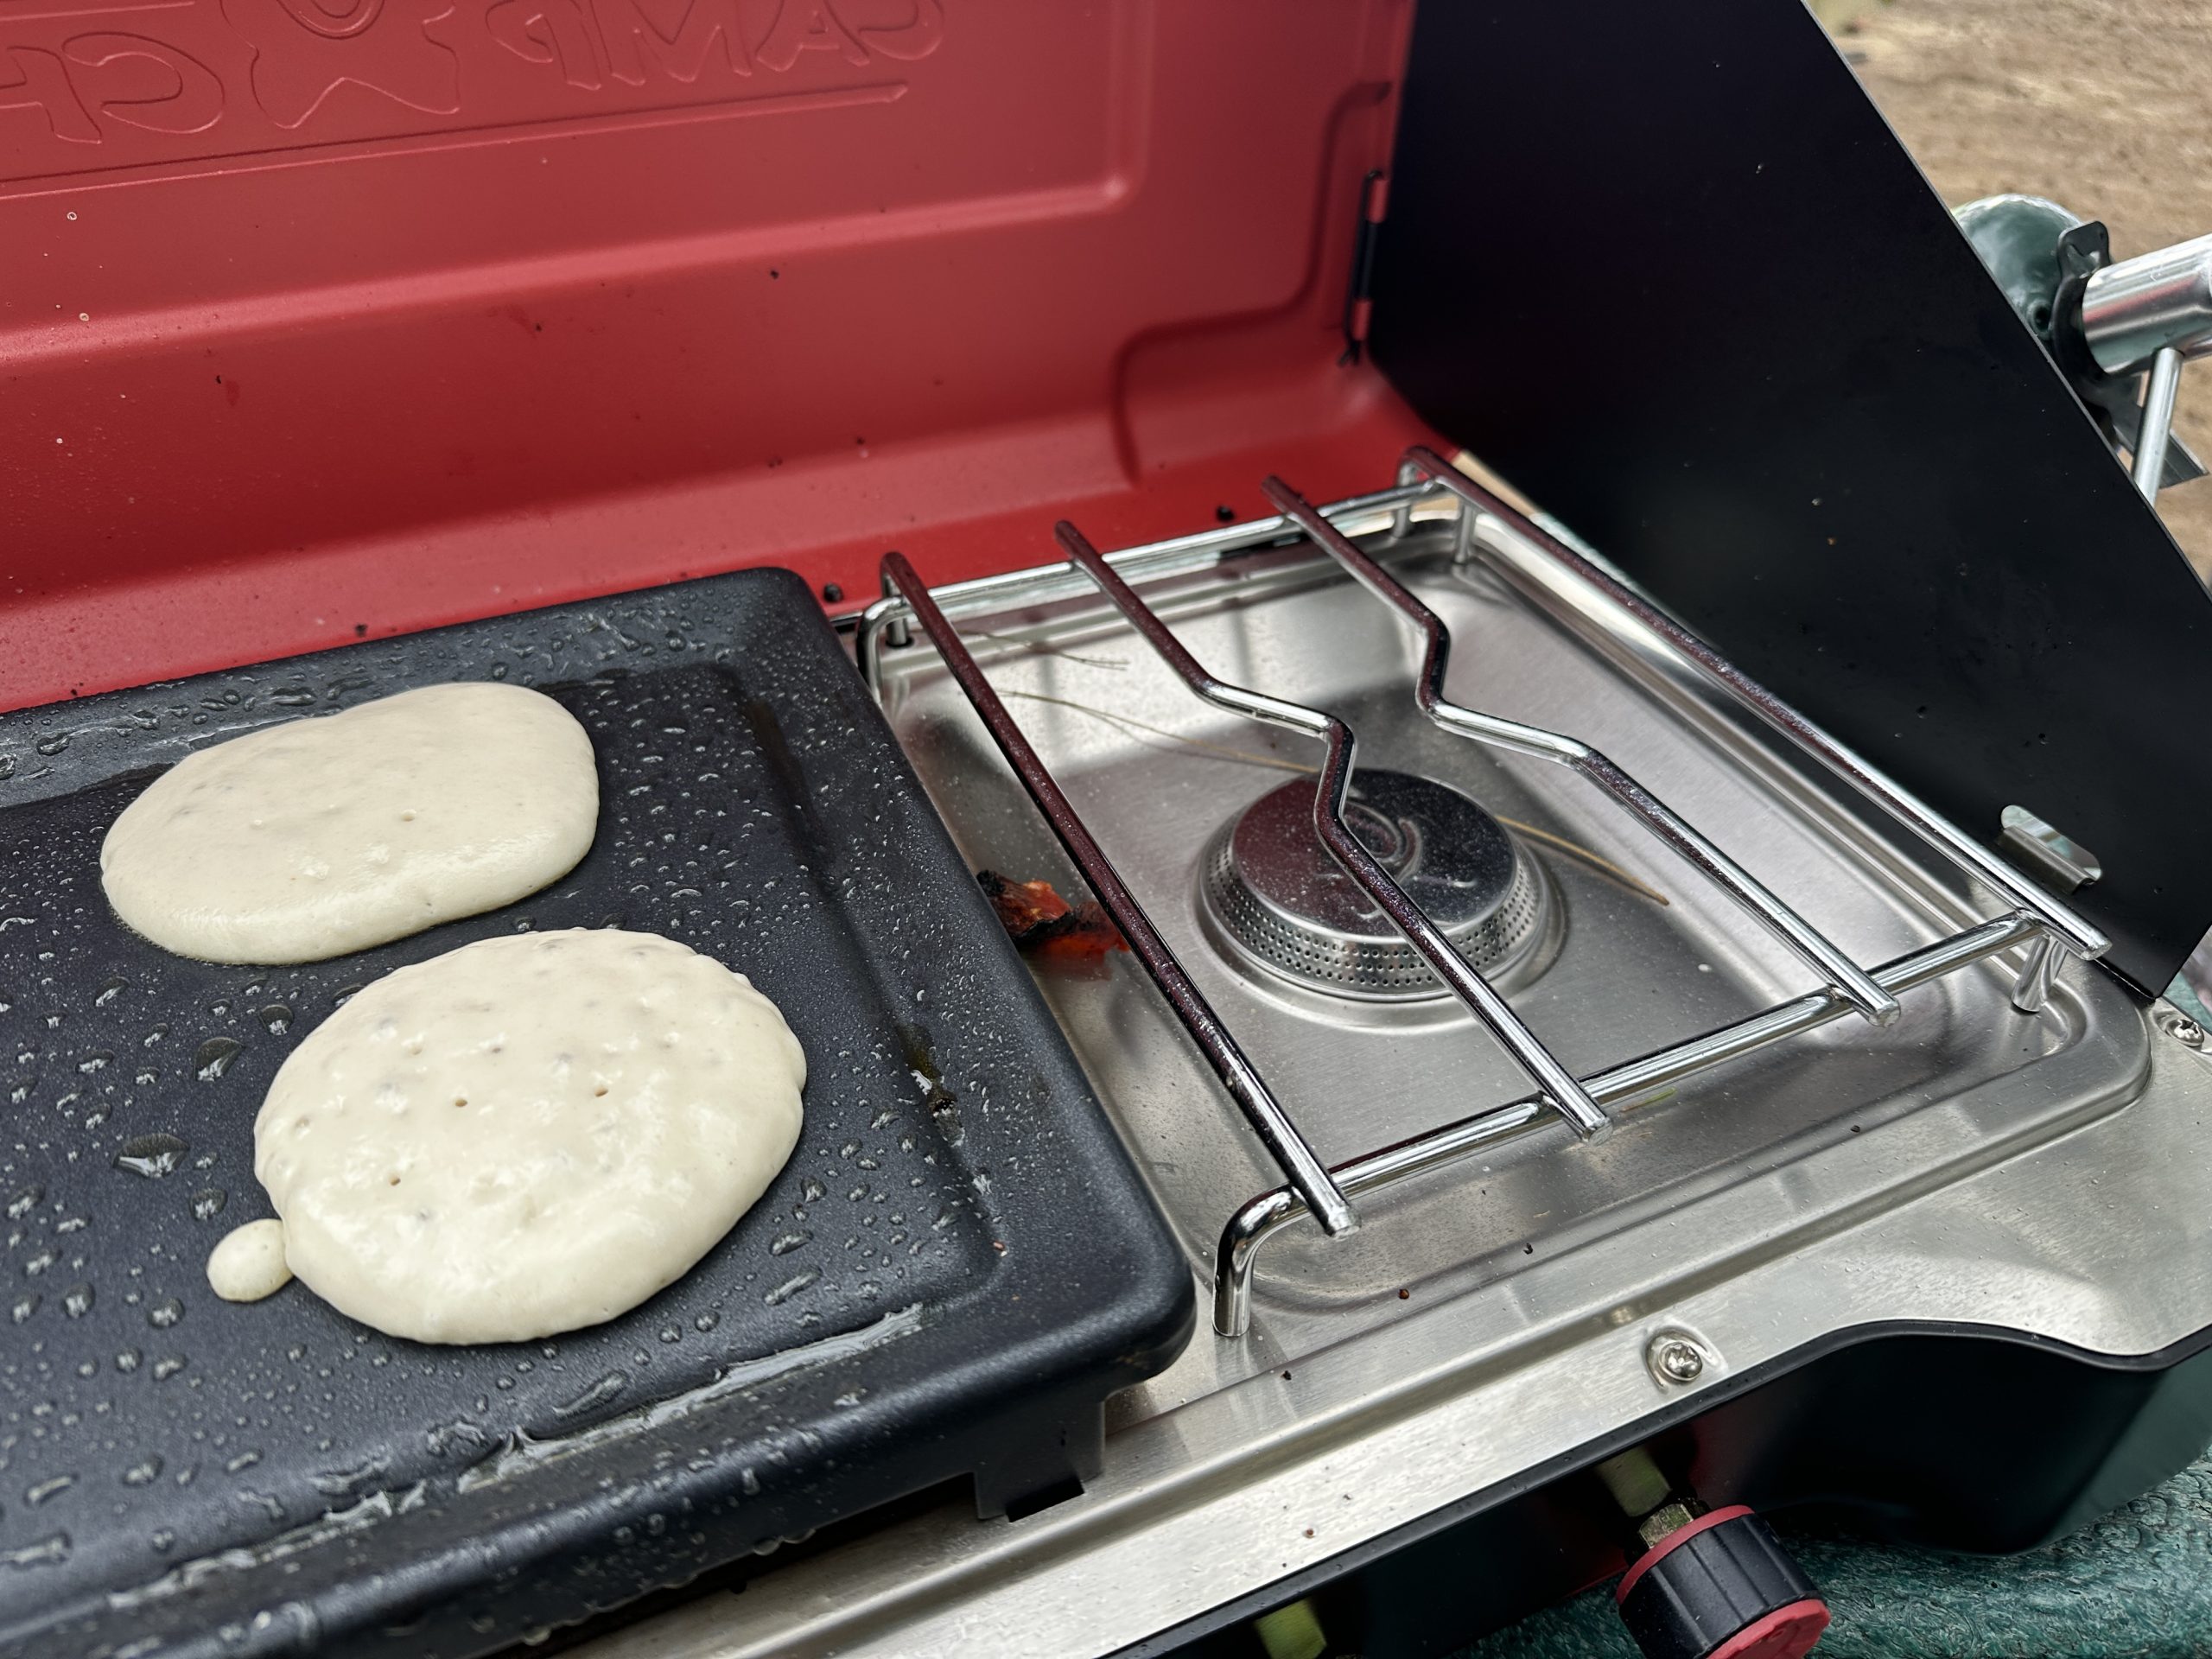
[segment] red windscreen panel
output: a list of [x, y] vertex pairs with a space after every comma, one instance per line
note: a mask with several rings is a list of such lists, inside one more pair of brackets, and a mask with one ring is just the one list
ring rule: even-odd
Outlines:
[[1259, 475], [1280, 467], [1316, 496], [1377, 486], [1418, 424], [1367, 366], [1339, 360], [1363, 177], [1387, 164], [1407, 0], [1077, 3], [978, 0], [0, 0], [0, 438], [5, 445], [3, 704], [10, 706], [693, 574], [781, 562], [864, 600], [883, 547], [902, 546], [933, 581], [1050, 558], [1050, 519], [1075, 512], [1102, 542], [1197, 529], [1221, 505], [1255, 514]]

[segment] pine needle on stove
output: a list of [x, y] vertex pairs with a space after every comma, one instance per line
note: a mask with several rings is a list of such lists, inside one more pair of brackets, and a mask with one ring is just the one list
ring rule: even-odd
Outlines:
[[[1128, 716], [1058, 696], [1006, 688], [1000, 695], [1058, 706], [1097, 719], [1124, 732], [1154, 736], [1213, 757], [1309, 776], [1317, 774], [1319, 767], [1278, 757], [1217, 744], [1143, 722]], [[1619, 885], [1665, 907], [1671, 903], [1666, 895], [1602, 855], [1553, 832], [1520, 820], [1495, 815], [1501, 824], [1573, 857]]]

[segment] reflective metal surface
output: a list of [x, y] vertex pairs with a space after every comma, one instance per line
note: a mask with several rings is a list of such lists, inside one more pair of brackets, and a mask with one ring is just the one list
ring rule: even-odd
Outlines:
[[[2111, 1356], [2150, 1353], [2212, 1323], [2212, 1161], [2202, 1154], [2212, 1065], [2092, 966], [2057, 952], [2038, 1013], [2011, 1006], [2035, 922], [1988, 912], [1989, 894], [1805, 765], [1795, 747], [1629, 611], [1545, 577], [1545, 563], [1494, 518], [1475, 525], [1495, 565], [1460, 565], [1430, 502], [1402, 495], [1349, 528], [1469, 648], [1451, 664], [1450, 698], [1634, 757], [1637, 775], [1859, 963], [1905, 962], [1934, 948], [1984, 958], [1912, 988], [1879, 971], [1903, 1011], [1885, 1029], [1857, 1020], [1782, 939], [1682, 867], [1595, 785], [1556, 766], [1481, 751], [1424, 719], [1403, 693], [1411, 664], [1399, 623], [1306, 550], [1262, 551], [1230, 568], [1192, 567], [1149, 596], [1194, 653], [1257, 688], [1283, 688], [1358, 725], [1374, 766], [1434, 779], [1580, 849], [1525, 843], [1559, 889], [1567, 924], [1542, 976], [1508, 995], [1516, 1013], [1580, 1075], [1605, 1077], [1694, 1031], [1761, 1039], [1689, 1075], [1643, 1074], [1604, 1144], [1580, 1143], [1549, 1113], [1360, 1201], [1366, 1225], [1347, 1239], [1293, 1225], [1255, 1260], [1247, 1338], [1199, 1337], [1173, 1368], [1117, 1403], [1103, 1477], [1080, 1497], [1015, 1523], [981, 1523], [961, 1501], [903, 1519], [595, 1643], [591, 1659], [738, 1659], [739, 1655], [1105, 1654], [1591, 1443], [1744, 1370], [1868, 1322], [1923, 1319], [2004, 1325]], [[1251, 973], [1216, 943], [1201, 915], [1194, 859], [1213, 833], [1313, 757], [1202, 702], [1077, 575], [1009, 610], [963, 609], [988, 677], [1202, 995], [1331, 1162], [1419, 1140], [1527, 1090], [1458, 1002], [1357, 1003]], [[1281, 1179], [1142, 967], [1123, 960], [1100, 980], [1041, 971], [1039, 983], [1186, 1246], [1195, 1274], [1211, 1277], [1224, 1209]], [[878, 642], [886, 711], [972, 865], [1069, 882], [1061, 842], [935, 651]], [[1697, 1347], [1699, 1376], [1662, 1382], [1646, 1353], [1662, 1337]], [[1773, 1041], [1765, 1020], [1808, 1021]]]
[[2212, 236], [2205, 236], [2111, 264], [2090, 276], [2082, 299], [2082, 322], [2093, 356], [2108, 373], [2141, 366], [2162, 349], [2172, 347], [2192, 358], [2212, 349]]
[[1344, 1195], [1190, 978], [1007, 711], [943, 613], [902, 555], [893, 550], [884, 560], [885, 585], [895, 594], [909, 594], [913, 617], [920, 622], [1067, 853], [1075, 859], [1155, 984], [1177, 1013], [1260, 1139], [1331, 1235], [1348, 1232], [1357, 1222]]
[[2145, 386], [2138, 438], [2132, 469], [2133, 481], [2147, 499], [2155, 501], [2164, 477], [2183, 355], [2178, 348], [2170, 346], [2160, 348], [2152, 359]]
[[1160, 616], [1072, 525], [1063, 520], [1054, 532], [1063, 547], [1193, 695], [1212, 706], [1321, 741], [1323, 753], [1314, 787], [1313, 822], [1319, 838], [1334, 860], [1542, 1091], [1543, 1101], [1585, 1139], [1600, 1138], [1611, 1126], [1576, 1075], [1536, 1036], [1350, 830], [1344, 815], [1358, 747], [1353, 728], [1344, 718], [1301, 702], [1262, 693], [1219, 677], [1206, 669]]
[[[1281, 479], [1270, 476], [1262, 486], [1269, 499], [1365, 588], [1397, 610], [1421, 634], [1424, 656], [1413, 687], [1416, 703], [1427, 716], [1446, 729], [1475, 741], [1564, 765], [1605, 789], [1650, 830], [1782, 937], [1806, 960], [1825, 974], [1852, 1006], [1869, 1019], [1885, 1024], [1896, 1017], [1899, 1006], [1857, 963], [1824, 937], [1606, 756], [1579, 741], [1452, 703], [1442, 692], [1450, 659], [1451, 635], [1440, 619]], [[1471, 537], [1462, 537], [1456, 551], [1471, 557], [1477, 550]], [[1472, 527], [1473, 504], [1462, 506], [1462, 527]], [[1408, 457], [1416, 471], [1427, 470], [1425, 459]]]
[[[1813, 1030], [1843, 1015], [1847, 1006], [1833, 987], [1592, 1077], [1588, 1086], [1601, 1104], [1626, 1103], [1713, 1065]], [[2037, 1013], [2049, 996], [2058, 952], [2048, 936], [2040, 935], [2032, 919], [2017, 912], [1914, 953], [1878, 970], [1877, 982], [1891, 990], [1907, 990], [2027, 940], [2030, 958], [2012, 995], [2018, 1012]], [[1347, 1194], [1361, 1195], [1418, 1172], [1445, 1167], [1541, 1122], [1541, 1103], [1522, 1099], [1338, 1166], [1332, 1172]], [[1267, 1241], [1309, 1213], [1294, 1188], [1282, 1187], [1248, 1202], [1229, 1221], [1217, 1256], [1214, 1328], [1223, 1336], [1241, 1337], [1249, 1327], [1256, 1252]], [[2033, 981], [2033, 999], [2022, 988]]]
[[[1238, 1382], [1205, 1378], [1194, 1347], [1177, 1398], [1173, 1372], [1128, 1407], [1123, 1427], [1109, 1439], [1106, 1475], [1082, 1497], [1014, 1525], [982, 1523], [958, 1501], [763, 1575], [737, 1596], [716, 1592], [591, 1646], [590, 1659], [730, 1659], [952, 1652], [1073, 1659], [1108, 1653], [1600, 1438], [1611, 1428], [1840, 1329], [1902, 1318], [2013, 1326], [2103, 1354], [2145, 1354], [2212, 1319], [2212, 1194], [2194, 1124], [2212, 1105], [2212, 1067], [2178, 1042], [2161, 1038], [2129, 1083], [2141, 1096], [2076, 1129], [1919, 1189], [1864, 1225], [1787, 1224], [1795, 1206], [1759, 1205], [1773, 1240], [1747, 1252], [1700, 1243], [1711, 1202], [1685, 1217], [1687, 1248], [1631, 1266], [1623, 1251], [1538, 1262], [1484, 1294], [1415, 1300], [1367, 1339], [1280, 1359], [1280, 1367]], [[1706, 1362], [1692, 1383], [1661, 1383], [1646, 1366], [1646, 1349], [1663, 1332], [1695, 1341]], [[1901, 1185], [1953, 1135], [1853, 1148]], [[1619, 1294], [1608, 1301], [1577, 1286], [1590, 1273], [1605, 1273]], [[1808, 1171], [1806, 1196], [1826, 1195], [1829, 1168]], [[2003, 1107], [1986, 1098], [1961, 1107], [1986, 1116]]]
[[1503, 565], [1531, 574], [1546, 564], [1590, 590], [1584, 607], [1617, 606], [1743, 706], [2021, 908], [2037, 917], [2070, 950], [2090, 959], [2103, 954], [2110, 943], [2098, 930], [1962, 832], [1876, 768], [1721, 658], [1717, 652], [1508, 504], [1467, 477], [1433, 451], [1417, 447], [1406, 456], [1409, 464], [1474, 507], [1499, 519], [1509, 533], [1478, 542], [1478, 548]]
[[[1200, 906], [1219, 938], [1241, 957], [1274, 975], [1337, 995], [1389, 1001], [1446, 995], [1446, 988], [1384, 915], [1330, 857], [1313, 827], [1313, 786], [1293, 781], [1259, 798], [1215, 837], [1200, 858]], [[1476, 969], [1496, 983], [1532, 961], [1549, 919], [1548, 886], [1506, 830], [1473, 800], [1445, 785], [1400, 772], [1370, 768], [1355, 775], [1344, 814], [1353, 833]]]

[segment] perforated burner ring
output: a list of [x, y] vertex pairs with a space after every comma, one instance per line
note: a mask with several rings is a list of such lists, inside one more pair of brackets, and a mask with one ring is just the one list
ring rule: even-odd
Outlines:
[[[1313, 825], [1314, 784], [1300, 779], [1261, 798], [1213, 839], [1200, 864], [1200, 905], [1214, 931], [1236, 958], [1289, 981], [1342, 998], [1406, 1001], [1449, 995], [1427, 963], [1325, 850]], [[1495, 980], [1529, 963], [1545, 935], [1551, 890], [1538, 867], [1505, 829], [1471, 798], [1435, 781], [1392, 771], [1361, 771], [1352, 786], [1345, 817], [1359, 839], [1477, 969]]]

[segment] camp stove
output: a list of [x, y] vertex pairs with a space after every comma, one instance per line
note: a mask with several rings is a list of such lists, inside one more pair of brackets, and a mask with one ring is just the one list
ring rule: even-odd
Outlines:
[[[1604, 1574], [1606, 1483], [1585, 1476], [1582, 1516], [1562, 1526], [1547, 1475], [1653, 1443], [1675, 1478], [1729, 1501], [1789, 1497], [1814, 1465], [1830, 1503], [1872, 1496], [1852, 1466], [1909, 1414], [1920, 1443], [1951, 1363], [1992, 1381], [2016, 1362], [2056, 1382], [2059, 1351], [2113, 1382], [2120, 1351], [2167, 1349], [2212, 1294], [2184, 1216], [2204, 1175], [2185, 1145], [2212, 1090], [2203, 1033], [2171, 1005], [2143, 1006], [2083, 958], [2101, 947], [2094, 926], [1742, 674], [1599, 563], [1430, 450], [1414, 449], [1398, 486], [1319, 507], [1270, 479], [1281, 514], [1103, 556], [1063, 524], [1058, 563], [931, 590], [900, 556], [855, 633], [858, 660], [971, 865], [1096, 893], [1129, 945], [1094, 968], [1039, 962], [1037, 979], [1210, 1288], [1211, 1325], [1169, 1371], [1120, 1400], [1105, 1476], [1082, 1496], [1004, 1531], [979, 1528], [957, 1500], [823, 1548], [605, 1643], [612, 1654], [951, 1649], [976, 1630], [1009, 1650], [1113, 1651], [1314, 1593], [1355, 1627], [1434, 1642], [1527, 1602], [1528, 1583], [1378, 1596], [1396, 1560], [1493, 1548], [1514, 1524], [1552, 1529], [1532, 1567], [1550, 1594]], [[1981, 1401], [1943, 1423], [1980, 1479], [2005, 1484]], [[2172, 1243], [2156, 1272], [2088, 1291], [2092, 1261], [2140, 1258]], [[1878, 1392], [1863, 1427], [1798, 1416], [1859, 1388]], [[2024, 1529], [1975, 1499], [1960, 1517], [1985, 1546]]]
[[[0, 1603], [23, 1650], [481, 1654], [550, 1641], [601, 1658], [1230, 1651], [1258, 1618], [1283, 1650], [1439, 1651], [1607, 1579], [1652, 1656], [1802, 1652], [1826, 1615], [1764, 1515], [1788, 1512], [1951, 1548], [2024, 1548], [2129, 1497], [2201, 1450], [2212, 1415], [2212, 1037], [2162, 993], [2212, 920], [2212, 771], [2167, 718], [2212, 695], [2212, 607], [2143, 499], [2188, 458], [2112, 459], [2163, 429], [2183, 346], [2061, 372], [1803, 14], [1751, 0], [1693, 16], [1369, 3], [1043, 6], [906, 0], [129, 5], [0, 9], [0, 184], [10, 461], [0, 818], [69, 880], [18, 882], [24, 976], [50, 930], [97, 1011], [99, 926], [58, 836], [208, 735], [442, 677], [546, 684], [594, 720], [625, 863], [557, 900], [620, 907], [782, 975], [817, 1046], [881, 1027], [809, 1092], [821, 1160], [873, 1159], [835, 1189], [796, 1166], [773, 1203], [849, 1210], [857, 1272], [804, 1279], [746, 1224], [671, 1295], [699, 1300], [517, 1356], [380, 1345], [296, 1297], [301, 1354], [375, 1384], [343, 1400], [236, 1343], [163, 1373], [60, 1366], [67, 1345], [137, 1306], [29, 1295], [0, 1366], [0, 1447], [37, 1495], [0, 1505], [0, 1578], [68, 1589]], [[193, 1254], [192, 1221], [99, 1184], [131, 1112], [194, 1110], [243, 1136], [251, 1106], [71, 1058], [30, 1023], [22, 1110], [60, 1115], [10, 1155], [86, 1181], [104, 1274]], [[226, 1437], [135, 1485], [137, 1436]], [[43, 1190], [16, 1220], [36, 1268], [66, 1217]], [[2063, 279], [2089, 293], [2107, 251], [2077, 236]], [[662, 802], [693, 816], [699, 853], [663, 851]], [[724, 852], [735, 779], [763, 831]], [[198, 1542], [148, 1544], [150, 1492]], [[887, 1159], [940, 1218], [890, 1204]], [[1002, 940], [981, 889], [1028, 905]], [[876, 1120], [875, 1065], [913, 1121]], [[227, 1072], [276, 1063], [274, 1026]]]

